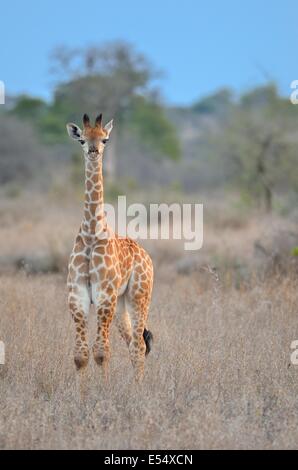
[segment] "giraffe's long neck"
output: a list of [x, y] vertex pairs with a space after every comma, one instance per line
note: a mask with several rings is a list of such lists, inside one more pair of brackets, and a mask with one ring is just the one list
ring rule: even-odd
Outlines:
[[102, 166], [102, 158], [96, 161], [91, 161], [85, 158], [85, 192], [84, 215], [81, 227], [82, 233], [86, 238], [96, 236], [100, 237], [103, 236], [107, 229], [107, 224], [104, 209], [103, 183]]

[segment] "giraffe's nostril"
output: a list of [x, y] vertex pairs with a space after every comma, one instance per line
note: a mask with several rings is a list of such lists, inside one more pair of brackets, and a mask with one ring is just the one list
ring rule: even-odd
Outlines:
[[89, 148], [88, 153], [89, 159], [94, 160], [96, 160], [98, 158], [99, 154], [99, 152], [97, 148]]

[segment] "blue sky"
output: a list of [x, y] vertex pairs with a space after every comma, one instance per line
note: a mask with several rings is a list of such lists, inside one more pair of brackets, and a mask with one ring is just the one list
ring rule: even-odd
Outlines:
[[0, 80], [4, 80], [8, 94], [26, 92], [49, 98], [51, 90], [51, 80], [48, 60], [50, 52], [56, 45], [81, 46], [92, 44], [101, 44], [108, 40], [121, 39], [134, 43], [138, 50], [146, 54], [153, 63], [166, 73], [160, 84], [163, 97], [172, 104], [187, 104], [223, 86], [230, 86], [238, 92], [262, 83], [268, 78], [277, 82], [283, 94], [288, 95], [290, 82], [298, 77], [298, 25], [297, 2], [293, 0], [181, 0], [89, 0], [85, 2], [73, 0], [8, 0], [1, 2], [0, 53]]

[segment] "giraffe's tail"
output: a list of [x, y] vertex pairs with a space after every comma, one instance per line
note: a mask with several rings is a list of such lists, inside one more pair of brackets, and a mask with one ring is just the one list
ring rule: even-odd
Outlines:
[[145, 328], [143, 333], [143, 337], [145, 342], [146, 348], [146, 353], [145, 351], [146, 356], [148, 355], [151, 350], [153, 341], [153, 335], [150, 331]]

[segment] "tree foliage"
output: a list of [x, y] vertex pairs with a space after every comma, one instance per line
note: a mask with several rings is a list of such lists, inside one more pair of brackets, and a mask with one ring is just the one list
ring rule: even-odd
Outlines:
[[225, 165], [229, 165], [232, 178], [240, 189], [245, 189], [256, 202], [267, 211], [271, 211], [274, 191], [287, 181], [291, 181], [293, 188], [298, 182], [298, 175], [296, 170], [297, 160], [295, 153], [295, 146], [292, 138], [296, 133], [297, 120], [290, 119], [291, 114], [290, 105], [280, 98], [274, 85], [270, 84], [266, 87], [262, 87], [252, 90], [241, 97], [238, 104], [229, 115], [224, 125], [215, 131], [212, 137], [215, 151], [218, 159], [222, 159]]
[[216, 93], [210, 95], [203, 98], [197, 102], [192, 106], [192, 110], [196, 113], [204, 115], [214, 115], [218, 117], [223, 116], [230, 112], [232, 107], [234, 103], [233, 98], [233, 94], [231, 90], [227, 88], [219, 89]]
[[90, 47], [83, 49], [76, 49], [61, 47], [54, 49], [51, 58], [51, 67], [56, 77], [56, 83], [52, 102], [47, 105], [41, 100], [28, 97], [20, 97], [17, 101], [13, 112], [18, 116], [31, 119], [38, 128], [45, 142], [51, 143], [58, 142], [65, 139], [65, 122], [70, 121], [81, 121], [82, 113], [87, 112], [92, 115], [97, 115], [99, 111], [104, 113], [106, 119], [115, 118], [115, 127], [113, 134], [121, 132], [123, 128], [132, 130], [138, 138], [152, 148], [153, 152], [162, 157], [178, 159], [180, 154], [179, 140], [176, 135], [176, 131], [165, 115], [162, 105], [158, 102], [152, 82], [157, 73], [147, 59], [127, 43], [119, 42], [105, 44], [101, 47]]
[[25, 183], [33, 178], [43, 166], [46, 160], [47, 152], [38, 141], [36, 134], [27, 122], [22, 122], [11, 116], [0, 116], [0, 126], [2, 135], [6, 137], [0, 140], [0, 183], [8, 183], [12, 182]]
[[131, 128], [148, 146], [152, 146], [152, 145], [158, 156], [166, 156], [174, 160], [178, 160], [180, 157], [180, 144], [173, 124], [168, 120], [162, 107], [157, 103], [148, 101], [142, 97], [137, 97], [134, 101], [130, 111], [129, 124]]

